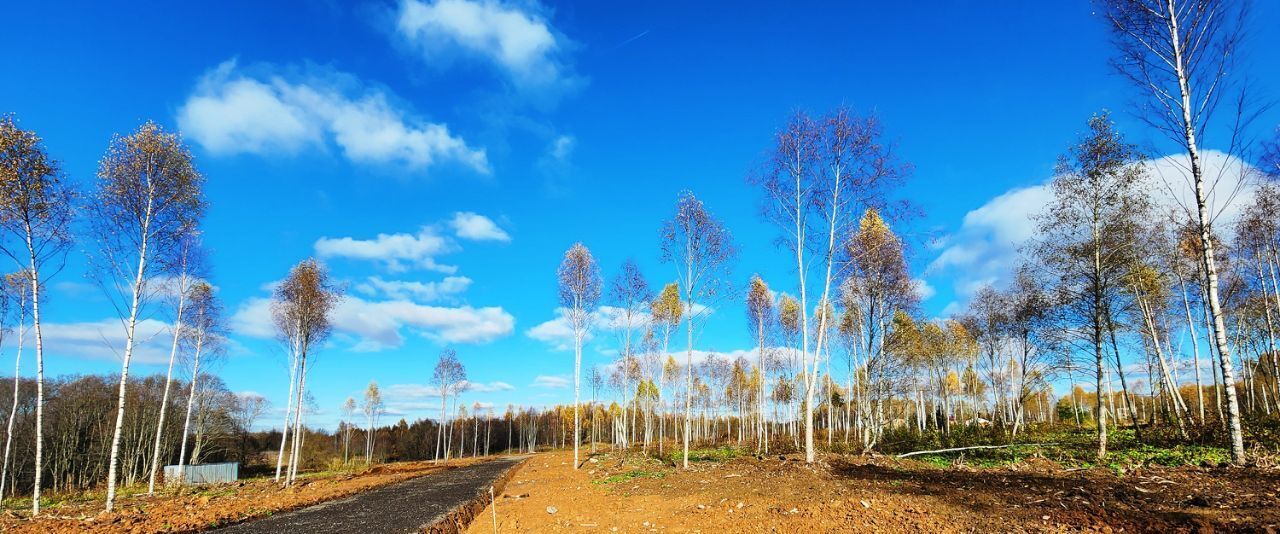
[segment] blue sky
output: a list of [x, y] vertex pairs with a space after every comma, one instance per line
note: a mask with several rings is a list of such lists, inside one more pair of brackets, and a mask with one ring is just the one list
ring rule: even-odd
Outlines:
[[[101, 3], [23, 3], [6, 9], [12, 24], [0, 37], [7, 54], [0, 108], [38, 132], [74, 181], [89, 184], [112, 133], [127, 133], [149, 118], [184, 133], [209, 184], [205, 240], [236, 343], [217, 371], [234, 391], [256, 391], [283, 407], [287, 380], [283, 355], [262, 319], [264, 288], [305, 256], [320, 255], [350, 290], [333, 339], [319, 355], [308, 381], [322, 410], [315, 422], [332, 425], [342, 401], [376, 379], [388, 393], [389, 418], [426, 416], [433, 401], [424, 387], [441, 346], [454, 346], [476, 384], [467, 401], [542, 405], [571, 400], [572, 356], [535, 328], [555, 318], [555, 268], [563, 251], [579, 239], [592, 249], [609, 278], [626, 258], [635, 258], [656, 287], [674, 275], [658, 261], [658, 229], [681, 189], [693, 189], [728, 225], [743, 250], [735, 271], [739, 285], [757, 271], [781, 291], [792, 290], [786, 254], [773, 246], [774, 230], [755, 215], [759, 196], [743, 179], [761, 160], [776, 130], [796, 108], [820, 113], [840, 105], [877, 114], [915, 172], [901, 192], [927, 214], [900, 231], [913, 237], [913, 268], [929, 287], [926, 313], [937, 316], [958, 308], [978, 283], [1000, 280], [1038, 205], [1056, 157], [1077, 135], [1090, 114], [1109, 107], [1131, 138], [1162, 154], [1161, 140], [1124, 113], [1134, 93], [1110, 68], [1106, 30], [1088, 2], [938, 2], [929, 6], [801, 4], [782, 11], [770, 4], [609, 3], [551, 4], [458, 0], [434, 3], [404, 2], [186, 3], [165, 8]], [[103, 293], [83, 276], [83, 242], [54, 282], [46, 311], [52, 329], [48, 369], [51, 374], [118, 372], [112, 344], [120, 328]], [[751, 348], [740, 305], [719, 303], [698, 348], [727, 352]], [[1280, 86], [1280, 70], [1262, 51], [1280, 49], [1280, 33], [1274, 23], [1253, 25], [1251, 73], [1270, 95]], [[135, 373], [162, 372], [162, 333], [141, 352]], [[609, 362], [613, 335], [600, 333], [586, 352], [587, 365]], [[1280, 20], [1280, 5], [1258, 2], [1254, 21]], [[1271, 110], [1258, 123], [1276, 125], [1280, 116]]]

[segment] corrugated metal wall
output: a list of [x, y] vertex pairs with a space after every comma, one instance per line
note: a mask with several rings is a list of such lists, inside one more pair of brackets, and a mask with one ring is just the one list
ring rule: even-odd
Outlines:
[[[183, 476], [186, 484], [202, 484], [234, 482], [238, 480], [238, 472], [239, 464], [235, 462], [227, 463], [188, 465], [183, 468]], [[164, 466], [164, 481], [170, 484], [178, 482], [178, 475], [179, 465]]]

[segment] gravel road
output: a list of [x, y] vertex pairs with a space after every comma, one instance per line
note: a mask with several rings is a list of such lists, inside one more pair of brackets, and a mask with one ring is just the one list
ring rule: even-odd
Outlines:
[[340, 499], [254, 521], [231, 526], [217, 531], [232, 534], [298, 533], [303, 534], [350, 533], [406, 533], [417, 532], [441, 519], [451, 511], [470, 502], [478, 496], [487, 495], [490, 485], [508, 470], [514, 468], [524, 457], [504, 458], [424, 476]]

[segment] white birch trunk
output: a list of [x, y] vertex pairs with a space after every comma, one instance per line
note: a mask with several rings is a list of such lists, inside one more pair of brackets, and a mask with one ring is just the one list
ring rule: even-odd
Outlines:
[[14, 369], [13, 400], [6, 430], [6, 437], [3, 460], [0, 464], [0, 503], [3, 502], [5, 486], [7, 480], [13, 433], [19, 397], [20, 373], [20, 365], [22, 353], [24, 347], [25, 303], [21, 301], [18, 326], [18, 342]]
[[197, 344], [194, 353], [193, 370], [190, 384], [182, 435], [177, 473], [178, 483], [185, 484], [186, 451], [193, 407], [196, 400], [196, 394], [199, 372], [199, 367], [203, 341], [203, 333], [197, 339]]
[[126, 343], [124, 351], [118, 394], [116, 418], [109, 460], [107, 497], [106, 498], [106, 511], [112, 511], [114, 504], [118, 474], [118, 463], [123, 426], [128, 374], [134, 347], [137, 321], [143, 288], [148, 246], [147, 238], [149, 230], [152, 201], [148, 199], [147, 218], [143, 223], [137, 270], [132, 287], [132, 297], [126, 331]]
[[180, 279], [178, 286], [179, 293], [177, 310], [173, 330], [173, 336], [171, 350], [158, 418], [154, 442], [152, 459], [148, 487], [148, 495], [153, 495], [160, 461], [160, 454], [162, 437], [168, 402], [172, 381], [172, 375], [181, 336], [182, 322], [182, 315], [184, 310], [186, 291], [185, 274]]

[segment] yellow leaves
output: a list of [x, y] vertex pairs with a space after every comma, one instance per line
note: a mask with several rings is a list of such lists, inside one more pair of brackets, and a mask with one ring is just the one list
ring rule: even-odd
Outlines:
[[801, 312], [801, 307], [799, 301], [789, 295], [785, 295], [780, 299], [779, 306], [779, 321], [784, 330], [788, 333], [793, 335], [800, 330]]
[[651, 304], [651, 315], [655, 322], [667, 325], [675, 325], [679, 323], [682, 317], [683, 311], [683, 307], [681, 301], [679, 285], [675, 282], [671, 282], [666, 285]]
[[772, 310], [772, 300], [770, 291], [767, 285], [759, 275], [754, 275], [750, 281], [747, 299], [747, 305], [750, 323], [753, 329], [760, 328], [767, 319]]

